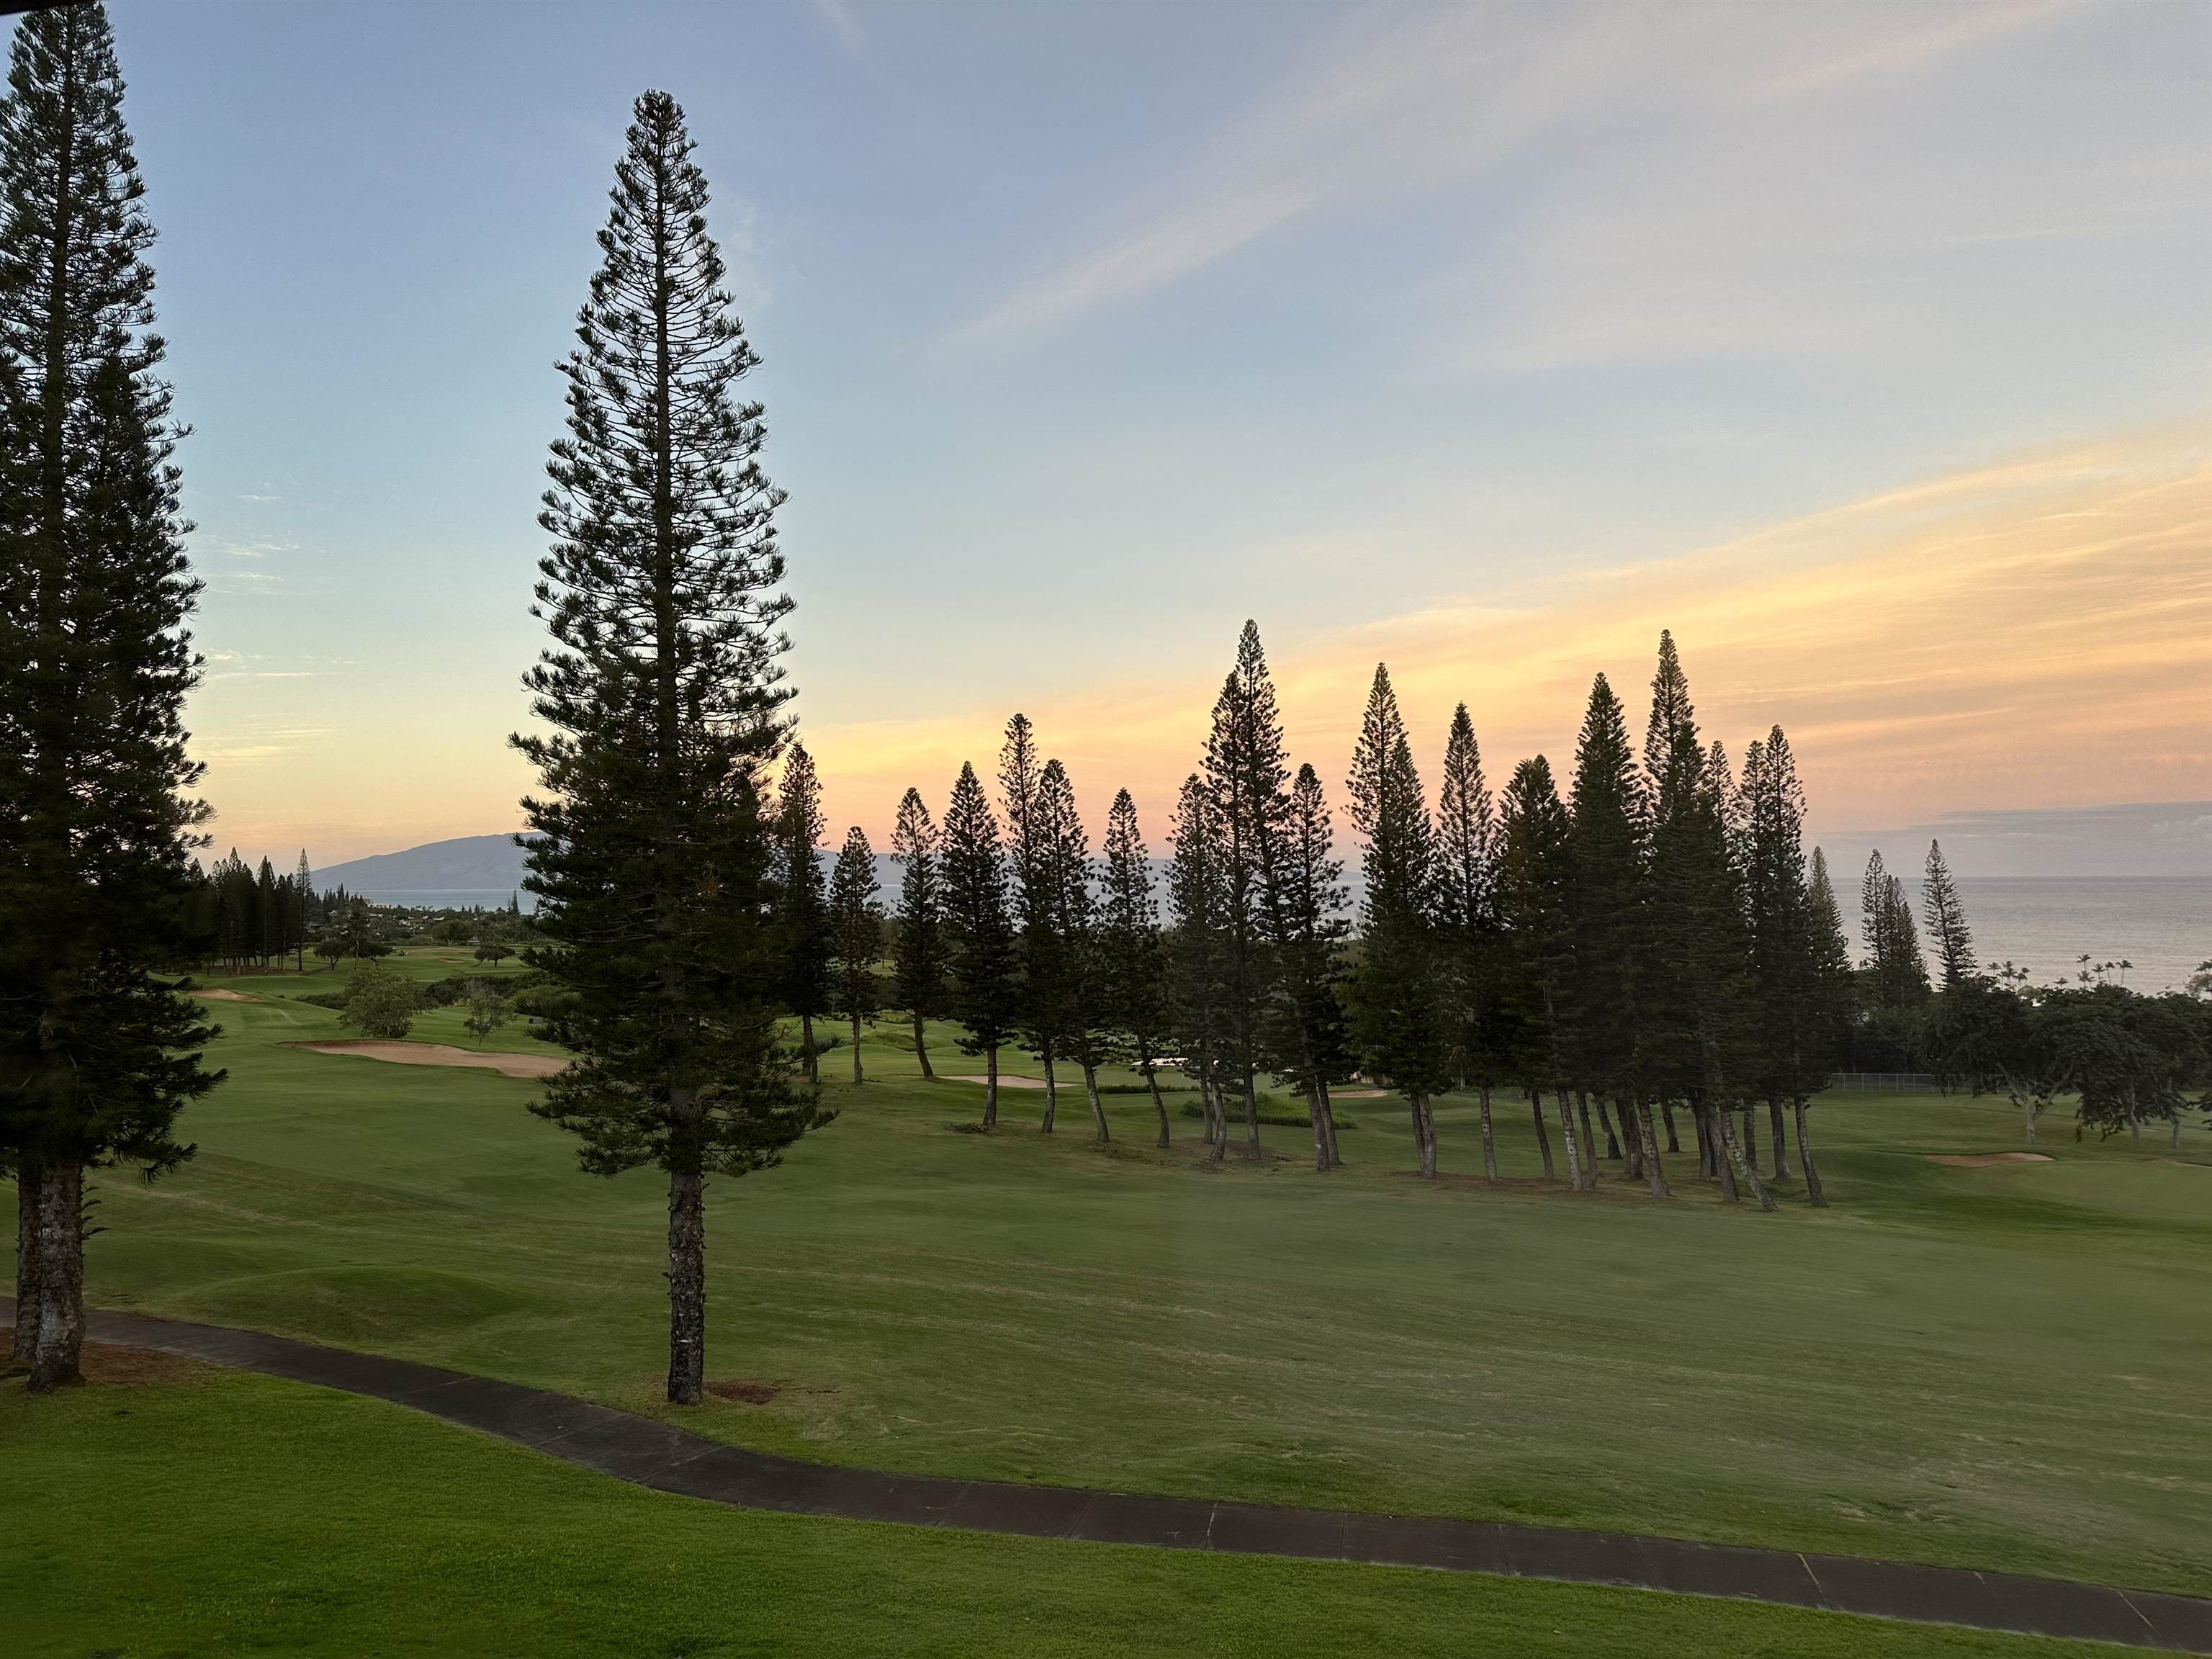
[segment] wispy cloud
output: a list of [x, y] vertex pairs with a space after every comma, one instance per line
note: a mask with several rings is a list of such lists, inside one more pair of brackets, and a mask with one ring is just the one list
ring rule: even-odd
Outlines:
[[864, 49], [866, 40], [865, 31], [856, 9], [846, 0], [813, 0], [815, 11], [823, 21], [842, 47], [849, 53], [857, 54]]
[[1492, 172], [1541, 144], [1560, 166], [1587, 165], [1589, 152], [1635, 154], [1677, 125], [1711, 125], [1717, 112], [1788, 106], [1856, 82], [1900, 75], [2050, 19], [2049, 6], [1982, 7], [1969, 14], [1778, 9], [1769, 13], [1648, 7], [1451, 6], [1364, 10], [1328, 38], [1283, 83], [1216, 132], [1182, 171], [1147, 182], [1081, 247], [1005, 295], [966, 325], [969, 335], [1013, 332], [1047, 325], [1105, 304], [1132, 300], [1206, 268], [1292, 222], [1328, 208], [1408, 199]]

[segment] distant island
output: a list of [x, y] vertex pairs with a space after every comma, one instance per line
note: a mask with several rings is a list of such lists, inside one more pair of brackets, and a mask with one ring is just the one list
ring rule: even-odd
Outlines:
[[455, 837], [391, 853], [367, 856], [313, 871], [316, 889], [325, 892], [341, 885], [355, 893], [433, 891], [505, 892], [520, 887], [524, 876], [524, 852], [510, 833]]

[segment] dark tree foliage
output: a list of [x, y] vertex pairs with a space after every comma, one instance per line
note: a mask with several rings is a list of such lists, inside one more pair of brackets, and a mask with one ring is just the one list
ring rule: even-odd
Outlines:
[[918, 791], [909, 787], [900, 802], [890, 847], [902, 869], [901, 894], [894, 951], [894, 996], [896, 1005], [907, 1010], [912, 1021], [915, 1049], [924, 1079], [934, 1079], [926, 1038], [926, 1021], [944, 1011], [949, 940], [944, 915], [943, 877], [938, 830]]
[[1656, 1197], [1668, 1194], [1659, 1151], [1649, 1128], [1650, 1083], [1644, 1068], [1640, 995], [1650, 973], [1646, 963], [1648, 804], [1630, 744], [1624, 708], [1601, 673], [1592, 686], [1578, 742], [1565, 860], [1565, 916], [1568, 958], [1562, 985], [1563, 1047], [1577, 1083], [1612, 1099], [1619, 1108]]
[[1156, 1074], [1170, 1027], [1167, 961], [1150, 860], [1131, 794], [1119, 790], [1110, 807], [1103, 849], [1103, 880], [1098, 910], [1098, 967], [1103, 1017], [1145, 1080], [1158, 1119], [1158, 1146], [1171, 1145], [1170, 1125]]
[[762, 1170], [828, 1115], [794, 1085], [791, 1058], [775, 1039], [785, 953], [775, 919], [771, 849], [759, 798], [762, 774], [784, 738], [782, 564], [771, 520], [780, 497], [757, 465], [765, 432], [760, 405], [741, 399], [738, 384], [757, 362], [723, 288], [724, 265], [706, 227], [707, 188], [675, 100], [651, 91], [636, 101], [566, 378], [568, 435], [554, 446], [540, 523], [553, 539], [532, 606], [554, 640], [527, 679], [544, 731], [514, 739], [539, 772], [542, 793], [523, 803], [533, 834], [524, 840], [541, 940], [525, 958], [561, 988], [550, 1033], [578, 1059], [551, 1080], [535, 1111], [580, 1137], [583, 1168], [604, 1175], [655, 1164], [669, 1176], [670, 1401], [701, 1399], [705, 1342], [704, 1197], [708, 1176]]
[[1480, 1129], [1486, 1178], [1498, 1178], [1491, 1092], [1506, 1075], [1514, 1037], [1507, 1007], [1501, 918], [1497, 901], [1500, 833], [1471, 717], [1464, 702], [1456, 706], [1447, 742], [1437, 818], [1440, 881], [1437, 927], [1443, 974], [1452, 1019], [1453, 1066], [1457, 1081], [1478, 1091]]
[[[1048, 1029], [1080, 1069], [1097, 1141], [1105, 1145], [1111, 1138], [1097, 1084], [1097, 1067], [1120, 1057], [1121, 1050], [1109, 1017], [1108, 990], [1099, 948], [1088, 837], [1076, 805], [1071, 778], [1057, 758], [1048, 760], [1038, 776], [1036, 823], [1048, 904], [1045, 918], [1055, 971], [1049, 989]], [[1042, 998], [1032, 1000], [1032, 1018], [1044, 1007]]]
[[1277, 989], [1263, 1023], [1263, 1042], [1277, 1077], [1304, 1092], [1315, 1135], [1316, 1167], [1324, 1171], [1341, 1164], [1328, 1089], [1332, 1083], [1346, 1079], [1354, 1072], [1342, 1001], [1344, 939], [1348, 931], [1342, 860], [1334, 855], [1331, 817], [1323, 786], [1311, 765], [1302, 765], [1291, 787], [1277, 844], [1273, 915]]
[[185, 624], [201, 588], [189, 574], [161, 340], [151, 333], [153, 275], [144, 258], [155, 236], [122, 110], [123, 88], [105, 9], [94, 3], [34, 13], [17, 21], [0, 123], [0, 1165], [15, 1176], [19, 1202], [17, 1350], [36, 1392], [81, 1380], [85, 1170], [128, 1163], [149, 1180], [191, 1156], [173, 1133], [179, 1112], [221, 1079], [200, 1066], [200, 1048], [214, 1033], [191, 1003], [152, 975], [185, 955], [191, 853], [206, 809], [189, 796], [202, 772], [186, 756], [182, 701], [201, 670]]
[[1510, 1058], [1510, 1071], [1528, 1092], [1546, 1176], [1553, 1175], [1553, 1164], [1541, 1097], [1547, 1087], [1557, 1092], [1569, 1138], [1570, 1182], [1583, 1185], [1572, 1127], [1565, 1107], [1565, 989], [1571, 963], [1572, 941], [1568, 903], [1571, 820], [1559, 797], [1547, 759], [1540, 755], [1519, 763], [1510, 779], [1501, 803], [1498, 899], [1508, 939], [1506, 966], [1518, 1042]]
[[1405, 726], [1385, 665], [1377, 664], [1347, 785], [1353, 821], [1364, 841], [1362, 922], [1364, 950], [1346, 988], [1353, 1047], [1368, 1077], [1399, 1091], [1408, 1103], [1420, 1174], [1426, 1178], [1437, 1174], [1437, 1146], [1431, 1098], [1454, 1082], [1451, 1013], [1437, 937], [1439, 880], [1435, 836]]
[[1001, 748], [1000, 770], [1000, 800], [1012, 873], [1021, 970], [1017, 1020], [1020, 1042], [1041, 1060], [1046, 1088], [1042, 1130], [1050, 1134], [1055, 1127], [1058, 1095], [1057, 1061], [1064, 1051], [1064, 1022], [1070, 1008], [1069, 963], [1055, 920], [1056, 902], [1050, 826], [1044, 821], [1040, 798], [1043, 766], [1036, 748], [1033, 724], [1018, 711], [1007, 721]]
[[1020, 1007], [1018, 946], [1009, 899], [1006, 863], [996, 819], [973, 765], [963, 763], [945, 815], [942, 836], [945, 920], [950, 947], [951, 1012], [965, 1029], [958, 1044], [963, 1052], [986, 1060], [985, 1128], [995, 1127], [998, 1103], [998, 1053], [1012, 1038]]
[[850, 1024], [852, 1080], [856, 1085], [864, 1080], [861, 1047], [863, 1023], [872, 1019], [881, 1006], [881, 986], [875, 969], [883, 945], [883, 914], [874, 897], [878, 890], [872, 850], [864, 832], [856, 825], [849, 830], [836, 860], [830, 886], [831, 987], [836, 1012]]
[[1916, 1008], [1929, 994], [1929, 980], [1915, 923], [1900, 882], [1886, 870], [1878, 848], [1871, 854], [1862, 884], [1862, 939], [1869, 1003], [1875, 1010], [1899, 1011]]
[[1829, 1002], [1829, 941], [1820, 936], [1831, 923], [1820, 907], [1833, 905], [1808, 884], [1802, 838], [1805, 803], [1788, 738], [1778, 725], [1764, 741], [1749, 745], [1741, 785], [1744, 905], [1749, 943], [1749, 988], [1753, 1010], [1754, 1089], [1768, 1101], [1775, 1178], [1789, 1178], [1782, 1103], [1790, 1102], [1797, 1115], [1801, 1163], [1809, 1163], [1803, 1119], [1808, 1097], [1824, 1088], [1835, 1058], [1835, 1014]]
[[1923, 915], [1942, 975], [1942, 988], [1947, 992], [1955, 988], [1977, 972], [1978, 963], [1962, 902], [1937, 841], [1931, 840], [1925, 866], [1922, 893]]
[[1223, 918], [1223, 1023], [1226, 1059], [1243, 1092], [1249, 1157], [1261, 1158], [1255, 1079], [1263, 1055], [1263, 1024], [1275, 976], [1274, 951], [1284, 931], [1275, 885], [1280, 866], [1289, 775], [1277, 702], [1256, 625], [1248, 619], [1241, 633], [1236, 660], [1215, 705], [1203, 770], [1222, 827], [1221, 869], [1225, 907]]
[[1225, 1155], [1227, 1133], [1223, 1085], [1230, 1072], [1223, 1060], [1227, 894], [1223, 869], [1225, 836], [1215, 799], [1199, 774], [1187, 777], [1178, 794], [1168, 890], [1171, 923], [1170, 982], [1182, 1068], [1200, 1087], [1211, 1154], [1218, 1164]]
[[771, 874], [777, 902], [776, 916], [783, 938], [785, 969], [782, 993], [788, 1009], [800, 1020], [803, 1062], [809, 1082], [819, 1082], [818, 1057], [813, 1020], [829, 1009], [830, 961], [835, 945], [821, 847], [827, 828], [817, 768], [805, 745], [793, 741], [786, 755], [774, 820]]

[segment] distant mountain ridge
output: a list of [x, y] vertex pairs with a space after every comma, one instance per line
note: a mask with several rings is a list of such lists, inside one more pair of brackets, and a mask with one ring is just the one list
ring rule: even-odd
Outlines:
[[314, 886], [321, 892], [342, 886], [353, 892], [514, 890], [520, 886], [524, 875], [524, 852], [509, 835], [483, 835], [449, 839], [386, 854], [368, 856], [313, 870]]

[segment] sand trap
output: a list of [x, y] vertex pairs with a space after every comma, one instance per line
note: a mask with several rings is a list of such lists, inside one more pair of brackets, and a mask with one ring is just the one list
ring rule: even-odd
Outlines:
[[1376, 1099], [1388, 1097], [1389, 1091], [1379, 1089], [1351, 1089], [1332, 1088], [1329, 1092], [1331, 1099]]
[[[996, 1080], [1001, 1088], [1018, 1088], [1044, 1089], [1047, 1085], [1043, 1080], [1010, 1074], [1001, 1073]], [[982, 1075], [971, 1076], [954, 1076], [947, 1079], [987, 1087], [990, 1079]]]
[[532, 1079], [548, 1078], [563, 1070], [569, 1062], [562, 1056], [494, 1051], [475, 1051], [442, 1044], [397, 1041], [354, 1040], [329, 1042], [290, 1043], [283, 1046], [309, 1049], [319, 1053], [356, 1056], [404, 1064], [444, 1066], [492, 1070], [509, 1078]]
[[1931, 1161], [1954, 1167], [1986, 1167], [2003, 1164], [2054, 1161], [2047, 1155], [2033, 1152], [2010, 1152], [1991, 1154], [1962, 1155], [1929, 1155]]
[[189, 994], [202, 1000], [252, 1003], [262, 1000], [252, 995], [228, 989], [213, 988], [196, 990]]

